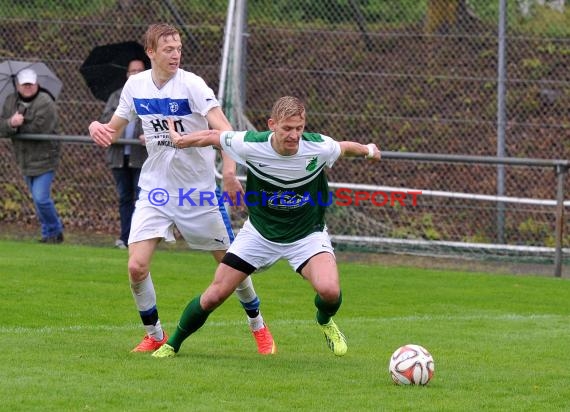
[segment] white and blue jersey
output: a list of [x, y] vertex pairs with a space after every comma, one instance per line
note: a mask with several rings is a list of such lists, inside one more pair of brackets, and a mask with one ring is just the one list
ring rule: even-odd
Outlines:
[[212, 147], [179, 149], [174, 146], [170, 139], [166, 119], [169, 117], [173, 119], [177, 132], [185, 134], [195, 131], [208, 129], [208, 123], [205, 116], [213, 107], [218, 107], [219, 103], [213, 91], [202, 78], [179, 68], [177, 72], [162, 88], [158, 89], [151, 78], [151, 69], [129, 77], [123, 89], [116, 115], [129, 121], [134, 120], [137, 116], [141, 118], [148, 154], [148, 158], [143, 165], [139, 181], [139, 185], [143, 191], [150, 191], [157, 188], [164, 189], [173, 197], [177, 197], [180, 189], [213, 192], [215, 188], [215, 152]]

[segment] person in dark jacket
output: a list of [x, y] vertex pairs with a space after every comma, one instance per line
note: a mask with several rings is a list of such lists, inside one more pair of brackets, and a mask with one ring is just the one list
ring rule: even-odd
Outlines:
[[[127, 248], [132, 216], [138, 196], [138, 182], [142, 166], [147, 157], [147, 152], [145, 146], [140, 144], [126, 145], [112, 144], [107, 151], [107, 162], [111, 169], [116, 184], [116, 188], [119, 199], [119, 211], [121, 228], [120, 233], [120, 238], [116, 240], [115, 246], [122, 249]], [[109, 97], [100, 119], [101, 123], [107, 123], [111, 118], [119, 104], [122, 88], [112, 93]], [[127, 125], [124, 132], [119, 138], [123, 139], [139, 139], [144, 143], [144, 136], [140, 118]], [[131, 60], [127, 69], [127, 78], [145, 70], [144, 62], [140, 60]]]
[[[63, 225], [51, 197], [51, 188], [60, 157], [60, 141], [12, 139], [15, 157], [30, 191], [41, 226], [41, 237], [40, 242], [54, 244], [63, 242]], [[0, 137], [11, 137], [19, 133], [26, 134], [56, 134], [58, 126], [58, 116], [56, 104], [51, 95], [42, 89], [38, 83], [36, 71], [30, 69], [23, 69], [16, 76], [16, 92], [8, 96], [4, 103], [0, 120]]]

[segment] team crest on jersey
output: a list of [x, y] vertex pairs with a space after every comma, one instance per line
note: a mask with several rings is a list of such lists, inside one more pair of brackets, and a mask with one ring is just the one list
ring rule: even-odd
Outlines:
[[226, 132], [224, 136], [225, 141], [225, 145], [228, 147], [231, 147], [231, 141], [235, 134], [234, 132]]
[[171, 113], [175, 113], [177, 112], [179, 108], [178, 103], [174, 102], [170, 101], [172, 102], [169, 102], [169, 109]]
[[310, 172], [315, 170], [317, 166], [318, 156], [314, 156], [306, 161], [306, 171], [308, 171]]

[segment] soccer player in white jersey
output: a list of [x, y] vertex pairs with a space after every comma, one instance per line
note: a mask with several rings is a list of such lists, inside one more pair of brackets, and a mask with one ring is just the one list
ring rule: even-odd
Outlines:
[[[210, 251], [219, 263], [234, 237], [224, 206], [213, 206], [195, 196], [200, 192], [218, 193], [215, 180], [215, 151], [211, 148], [178, 148], [173, 145], [168, 132], [167, 117], [180, 134], [211, 128], [231, 131], [231, 126], [220, 107], [214, 93], [199, 76], [179, 68], [182, 46], [178, 30], [169, 24], [152, 24], [145, 33], [145, 50], [151, 62], [151, 69], [129, 77], [123, 89], [118, 107], [108, 124], [93, 121], [89, 127], [90, 136], [99, 145], [105, 147], [116, 141], [127, 124], [138, 116], [142, 121], [148, 157], [142, 168], [139, 181], [140, 193], [133, 216], [129, 241], [128, 271], [131, 290], [146, 332], [144, 339], [134, 348], [133, 352], [153, 352], [169, 339], [162, 327], [158, 314], [155, 289], [149, 270], [154, 251], [161, 240], [175, 241], [173, 230], [175, 225], [191, 248]], [[272, 354], [276, 352], [276, 346], [259, 310], [259, 300], [250, 279], [245, 279], [234, 287], [236, 294], [247, 314], [249, 323], [260, 354]], [[223, 155], [223, 185], [231, 200], [244, 191], [235, 175], [235, 161]]]
[[225, 132], [211, 130], [181, 135], [171, 127], [170, 132], [172, 140], [177, 147], [218, 147], [248, 168], [245, 198], [249, 211], [249, 217], [216, 270], [214, 280], [204, 292], [191, 301], [183, 312], [176, 331], [162, 347], [153, 353], [153, 357], [162, 358], [175, 356], [184, 340], [204, 324], [210, 313], [227, 299], [235, 287], [257, 270], [269, 267], [281, 258], [286, 259], [292, 268], [311, 284], [315, 291], [316, 320], [324, 334], [328, 345], [335, 355], [342, 356], [347, 352], [346, 339], [333, 320], [342, 302], [340, 283], [334, 253], [324, 220], [325, 209], [331, 202], [325, 170], [341, 156], [359, 156], [374, 161], [380, 161], [380, 151], [374, 143], [366, 145], [349, 141], [338, 142], [327, 136], [305, 132], [305, 107], [298, 98], [287, 96], [279, 99], [273, 107], [268, 124], [270, 130], [262, 132]]

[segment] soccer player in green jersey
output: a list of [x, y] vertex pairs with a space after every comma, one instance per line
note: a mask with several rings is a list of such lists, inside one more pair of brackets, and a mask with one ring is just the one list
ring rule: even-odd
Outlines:
[[211, 312], [224, 302], [232, 293], [238, 284], [257, 270], [267, 268], [282, 258], [286, 259], [294, 270], [311, 283], [315, 291], [316, 320], [324, 334], [328, 345], [335, 355], [342, 356], [347, 352], [346, 338], [332, 319], [341, 305], [342, 297], [338, 272], [333, 248], [326, 227], [324, 218], [326, 207], [330, 204], [328, 184], [324, 168], [332, 166], [337, 159], [344, 156], [360, 157], [379, 162], [381, 153], [374, 143], [366, 145], [350, 141], [338, 142], [322, 134], [305, 132], [306, 114], [304, 104], [295, 97], [286, 96], [279, 99], [274, 105], [268, 122], [269, 130], [262, 132], [244, 132], [208, 130], [181, 135], [175, 131], [173, 121], [169, 121], [170, 136], [175, 146], [180, 148], [213, 146], [222, 149], [237, 162], [247, 167], [247, 190], [244, 198], [249, 210], [249, 217], [217, 268], [213, 281], [203, 293], [191, 300], [183, 312], [175, 332], [162, 347], [153, 353], [153, 357], [162, 358], [175, 356], [184, 340], [203, 325]]

